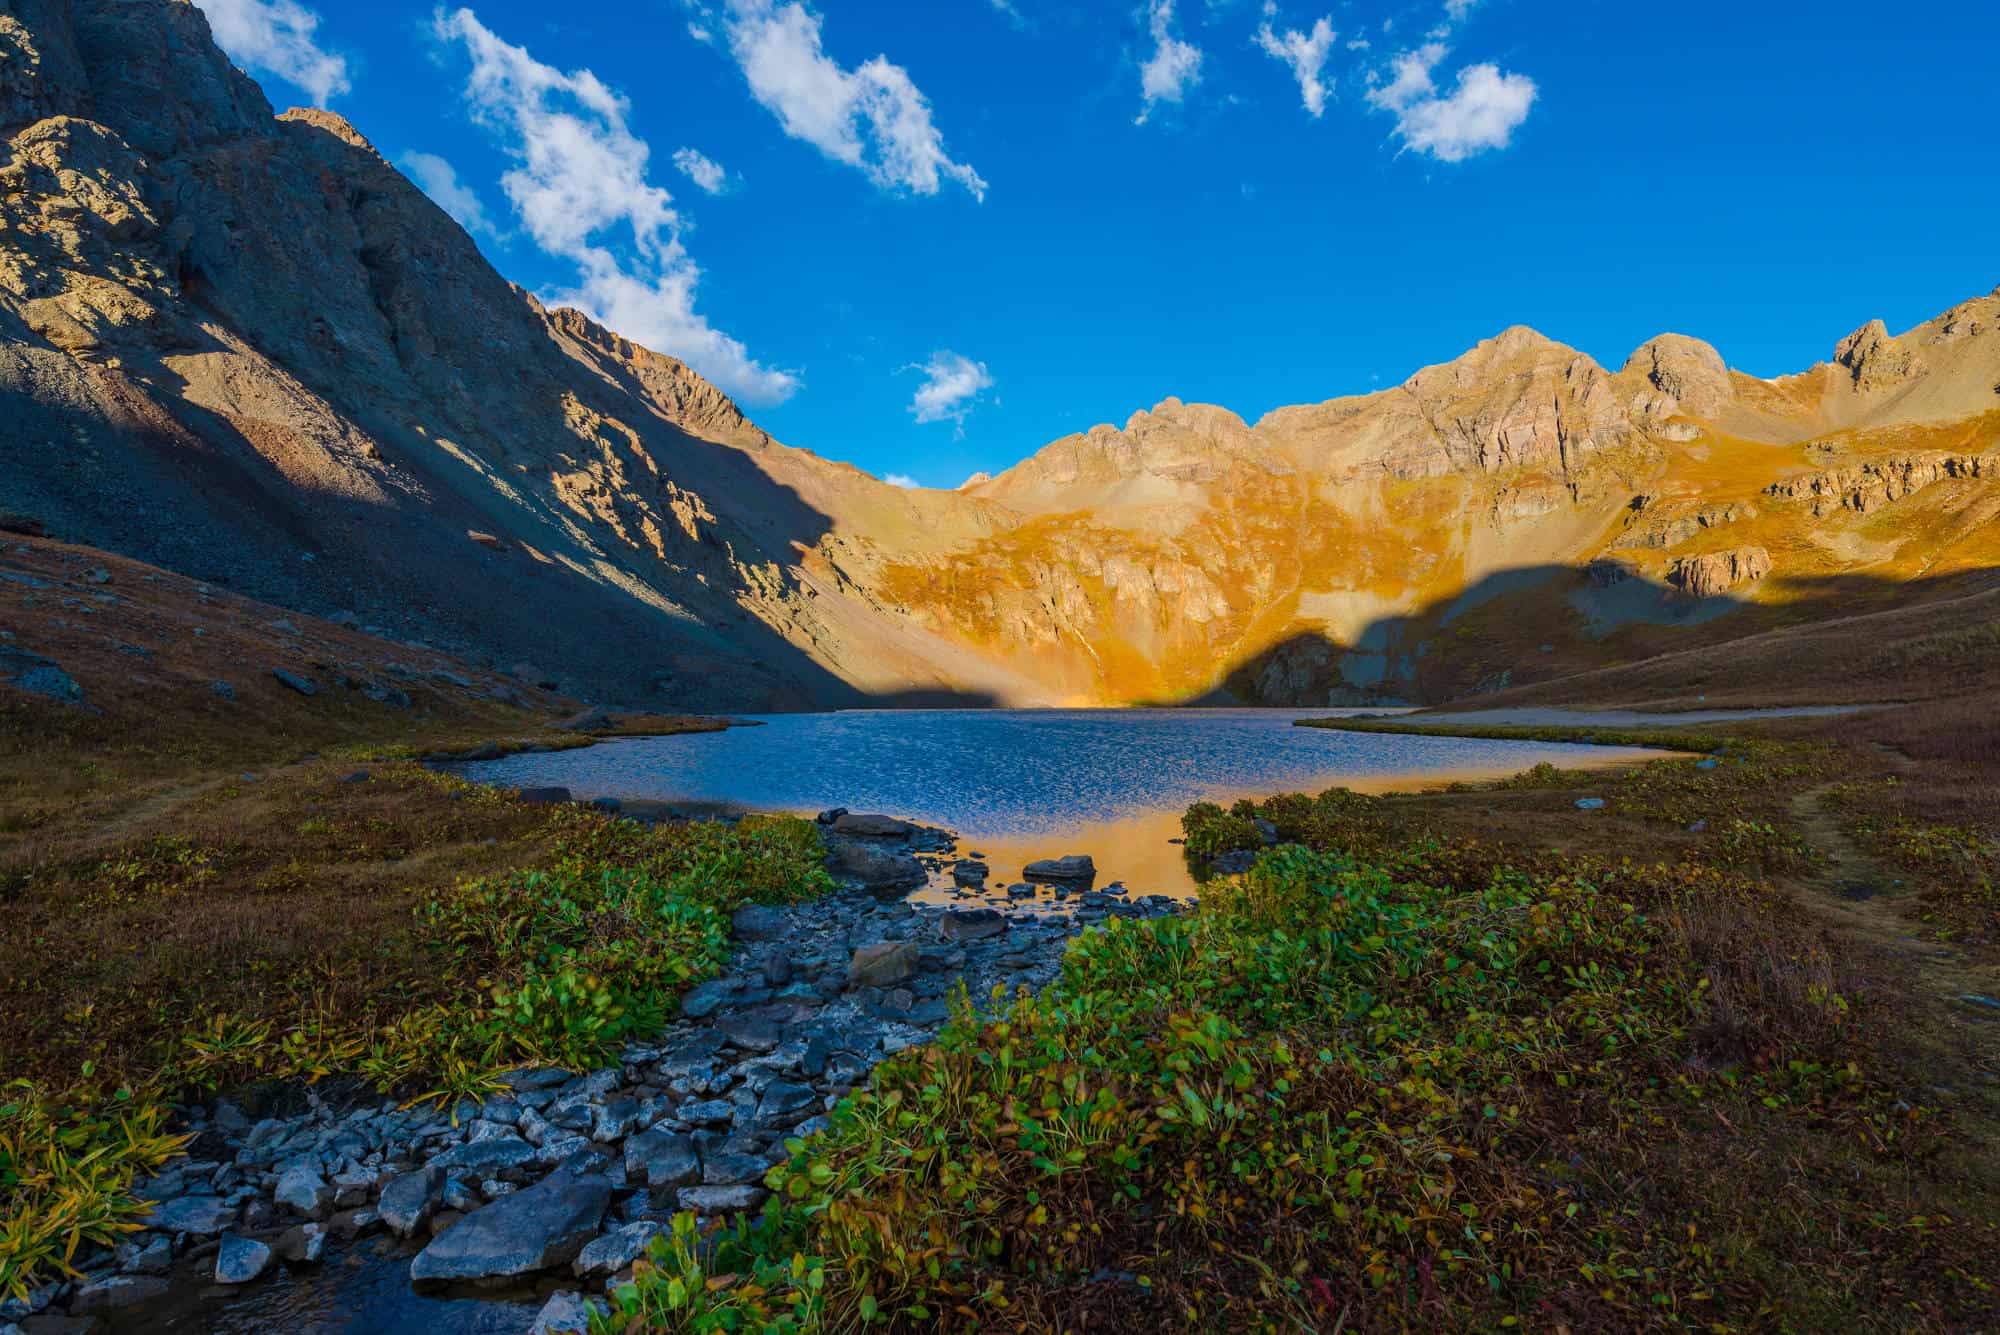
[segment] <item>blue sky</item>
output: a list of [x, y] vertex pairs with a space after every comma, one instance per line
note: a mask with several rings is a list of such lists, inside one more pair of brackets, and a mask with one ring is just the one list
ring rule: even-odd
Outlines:
[[1616, 367], [1646, 337], [1671, 329], [1711, 340], [1733, 366], [1764, 376], [1804, 368], [1870, 316], [1899, 330], [2000, 283], [2000, 149], [1993, 78], [2000, 4], [1677, 4], [1530, 0], [1138, 0], [1093, 5], [1037, 0], [625, 0], [612, 4], [480, 0], [463, 8], [380, 0], [200, 0], [223, 45], [280, 106], [317, 101], [339, 111], [470, 228], [502, 274], [697, 365], [781, 440], [925, 485], [946, 486], [1170, 395], [1223, 404], [1251, 420], [1274, 407], [1388, 386], [1513, 323], [1527, 323]]

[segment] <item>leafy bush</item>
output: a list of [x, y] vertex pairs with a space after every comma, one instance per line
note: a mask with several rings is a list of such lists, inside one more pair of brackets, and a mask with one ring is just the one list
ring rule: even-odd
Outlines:
[[[1515, 864], [1499, 853], [1417, 842], [1381, 858], [1283, 845], [1179, 918], [1112, 921], [1072, 942], [1056, 987], [982, 1022], [962, 995], [939, 1041], [888, 1061], [767, 1179], [776, 1194], [761, 1222], [731, 1240], [706, 1271], [709, 1305], [753, 1274], [759, 1295], [780, 1294], [787, 1320], [911, 1327], [991, 1321], [1086, 1326], [1047, 1307], [1115, 1273], [1131, 1276], [1121, 1312], [1154, 1303], [1163, 1325], [1200, 1328], [1328, 1328], [1343, 1311], [1367, 1310], [1378, 1324], [1456, 1327], [1514, 1324], [1584, 1272], [1603, 1316], [1664, 1287], [1690, 1312], [1707, 1313], [1723, 1272], [1673, 1221], [1643, 1219], [1563, 1174], [1530, 1169], [1552, 1137], [1620, 1148], [1629, 1127], [1667, 1127], [1741, 1088], [1765, 1111], [1865, 1097], [1852, 1067], [1772, 1059], [1841, 1033], [1846, 1003], [1817, 981], [1791, 986], [1782, 963], [1730, 966], [1734, 1003], [1754, 1005], [1780, 993], [1817, 1023], [1770, 1030], [1758, 1063], [1705, 1077], [1693, 1057], [1712, 1002], [1709, 952], [1749, 938], [1720, 924], [1757, 920], [1766, 908], [1753, 884], [1711, 870]], [[619, 1332], [715, 1329], [685, 1254], [639, 1268], [606, 1327]], [[1351, 794], [1286, 802], [1283, 820], [1332, 832], [1369, 805]], [[1189, 812], [1190, 835], [1237, 817], [1212, 806]], [[824, 1275], [803, 1307], [785, 1276]]]
[[1217, 804], [1204, 802], [1193, 805], [1183, 814], [1184, 847], [1190, 855], [1200, 858], [1214, 858], [1226, 853], [1262, 848], [1264, 842], [1262, 834], [1249, 816], [1236, 811], [1226, 811]]

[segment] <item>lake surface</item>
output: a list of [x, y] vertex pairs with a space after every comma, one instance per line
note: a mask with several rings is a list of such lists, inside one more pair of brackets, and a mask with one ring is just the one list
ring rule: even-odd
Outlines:
[[758, 725], [716, 733], [615, 740], [580, 750], [525, 754], [455, 768], [471, 779], [509, 786], [564, 786], [580, 798], [609, 796], [808, 815], [833, 807], [881, 812], [955, 831], [965, 852], [987, 854], [996, 890], [1018, 877], [1020, 863], [1062, 853], [1091, 853], [1101, 881], [1121, 880], [1135, 893], [1193, 894], [1195, 884], [1175, 845], [1181, 812], [1192, 802], [1344, 786], [1375, 791], [1513, 774], [1545, 760], [1568, 768], [1624, 762], [1656, 754], [1642, 750], [1530, 742], [1386, 735], [1294, 727], [1294, 719], [1381, 711], [1222, 709], [1156, 710], [898, 710], [761, 716]]

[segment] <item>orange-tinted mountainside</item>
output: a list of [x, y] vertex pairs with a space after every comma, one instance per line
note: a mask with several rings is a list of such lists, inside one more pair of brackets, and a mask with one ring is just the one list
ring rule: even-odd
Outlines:
[[1006, 472], [956, 492], [905, 490], [772, 439], [695, 372], [566, 310], [548, 310], [499, 276], [462, 231], [337, 115], [273, 109], [215, 47], [201, 13], [183, 0], [7, 0], [0, 20], [0, 507], [48, 530], [310, 614], [341, 614], [493, 665], [531, 658], [573, 694], [659, 707], [748, 709], [913, 701], [1064, 704], [1226, 698], [1274, 703], [1448, 697], [1712, 643], [1796, 622], [1970, 592], [2000, 567], [2000, 295], [1972, 300], [1898, 337], [1873, 321], [1839, 343], [1831, 362], [1770, 382], [1738, 374], [1706, 343], [1672, 334], [1648, 342], [1617, 371], [1520, 327], [1386, 391], [1279, 410], [1250, 425], [1223, 408], [1174, 401], [1051, 444]]

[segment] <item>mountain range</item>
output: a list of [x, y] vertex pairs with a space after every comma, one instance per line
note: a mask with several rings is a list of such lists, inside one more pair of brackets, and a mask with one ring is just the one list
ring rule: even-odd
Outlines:
[[1733, 371], [1709, 344], [1673, 333], [1648, 341], [1617, 370], [1516, 326], [1387, 390], [1279, 409], [1251, 424], [1224, 408], [1173, 400], [1049, 444], [1006, 471], [951, 492], [902, 488], [773, 439], [692, 369], [507, 283], [462, 230], [337, 114], [273, 108], [215, 46], [202, 13], [184, 0], [0, 0], [0, 522], [115, 551], [281, 605], [451, 651], [593, 699], [704, 710], [891, 704], [1327, 703], [1455, 698], [1809, 621], [1979, 591], [2000, 575], [2000, 290], [1895, 336], [1874, 320], [1838, 342], [1829, 361], [1771, 381]]

